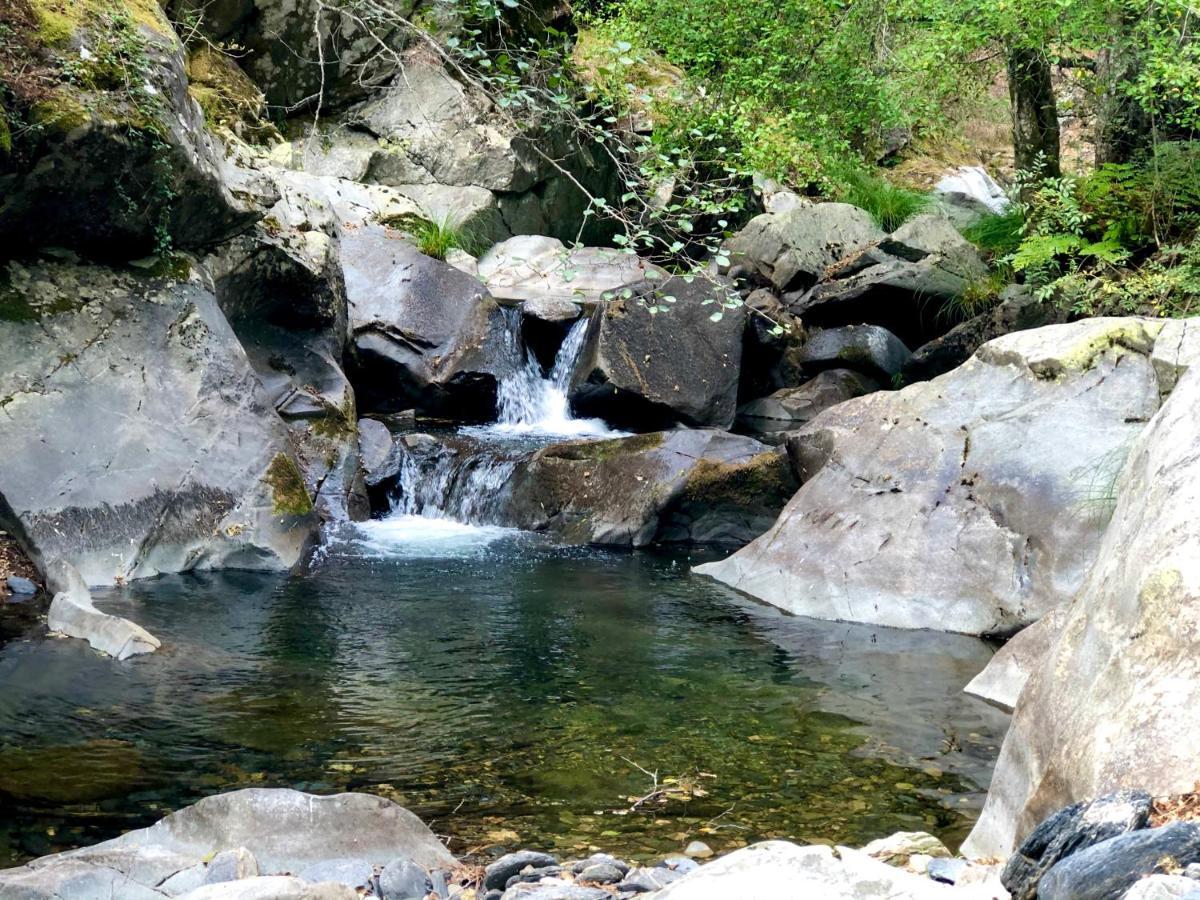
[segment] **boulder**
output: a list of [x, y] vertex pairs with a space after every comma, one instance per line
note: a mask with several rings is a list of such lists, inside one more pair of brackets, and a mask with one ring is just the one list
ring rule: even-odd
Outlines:
[[1072, 854], [1049, 870], [1038, 883], [1036, 897], [1040, 900], [1121, 900], [1129, 889], [1146, 876], [1166, 872], [1172, 873], [1200, 860], [1200, 825], [1190, 822], [1177, 822], [1160, 828], [1141, 830], [1115, 837]]
[[569, 248], [556, 238], [537, 235], [525, 235], [511, 238], [495, 245], [478, 259], [478, 275], [493, 296], [500, 300], [529, 302], [559, 300], [592, 305], [600, 301], [602, 295], [630, 283], [645, 280], [649, 271], [664, 279], [666, 274], [656, 266], [620, 249], [574, 246]]
[[1067, 602], [1080, 585], [1100, 546], [1112, 478], [1132, 442], [1158, 407], [1159, 387], [1149, 358], [1160, 322], [1133, 318], [1089, 320], [1014, 334], [986, 344], [966, 365], [931, 382], [857, 398], [826, 411], [787, 442], [802, 485], [771, 530], [729, 558], [696, 570], [797, 614], [911, 628], [929, 628], [977, 634], [1008, 634]]
[[1005, 856], [1042, 818], [1065, 804], [1122, 788], [1141, 788], [1157, 796], [1192, 791], [1200, 764], [1200, 746], [1194, 739], [1200, 689], [1200, 532], [1194, 512], [1200, 502], [1200, 462], [1195, 451], [1200, 444], [1200, 369], [1189, 369], [1133, 447], [1116, 486], [1116, 508], [1090, 570], [1068, 610], [1059, 637], [1030, 676], [1018, 702], [1000, 754], [984, 810], [963, 849], [979, 856]]
[[743, 404], [737, 411], [737, 425], [739, 429], [769, 443], [782, 443], [789, 433], [798, 429], [826, 409], [853, 398], [878, 390], [879, 385], [863, 375], [847, 369], [831, 369], [820, 373], [798, 387], [781, 389], [766, 397]]
[[825, 279], [806, 290], [785, 295], [789, 310], [812, 326], [831, 327], [868, 322], [888, 328], [913, 347], [945, 330], [941, 320], [941, 306], [974, 288], [988, 276], [988, 269], [976, 249], [941, 215], [927, 214], [915, 217], [873, 247], [830, 268]]
[[1058, 317], [1051, 305], [1038, 300], [1030, 287], [1016, 284], [1005, 287], [1000, 293], [999, 301], [994, 308], [963, 321], [944, 334], [919, 347], [905, 363], [901, 371], [905, 383], [927, 380], [950, 371], [965, 362], [981, 346], [986, 342], [1014, 331], [1029, 329], [1052, 323]]
[[1150, 819], [1151, 797], [1141, 791], [1123, 791], [1094, 800], [1077, 803], [1058, 811], [1039, 824], [1008, 860], [1001, 875], [1001, 881], [1015, 900], [1035, 900], [1039, 895], [1039, 885], [1046, 873], [1072, 855], [1127, 833], [1146, 828]]
[[981, 699], [1006, 712], [1012, 712], [1031, 671], [1041, 662], [1061, 631], [1065, 618], [1065, 609], [1056, 608], [1034, 623], [1017, 633], [998, 650], [983, 670], [964, 687], [964, 692]]
[[[382, 866], [400, 856], [426, 868], [454, 865], [454, 858], [419, 818], [387, 799], [367, 794], [312, 795], [286, 789], [245, 789], [211, 796], [169, 815], [153, 825], [92, 846], [36, 859], [24, 866], [0, 871], [0, 894], [51, 898], [61, 896], [162, 897], [154, 888], [176, 875], [215, 858], [227, 850], [251, 854], [265, 877], [250, 877], [198, 887], [183, 895], [192, 898], [227, 898], [319, 900], [359, 896], [348, 885], [327, 882], [315, 885], [301, 878], [280, 878], [278, 873], [301, 872], [349, 858], [365, 866]], [[66, 885], [96, 885], [92, 892], [79, 888], [68, 894]], [[45, 893], [20, 893], [21, 889], [35, 886]]]
[[358, 424], [359, 451], [366, 482], [370, 486], [377, 484], [385, 471], [393, 450], [394, 443], [391, 433], [383, 423], [374, 419], [359, 419]]
[[674, 277], [664, 280], [646, 280], [623, 288], [594, 311], [586, 344], [575, 370], [569, 394], [572, 407], [579, 415], [599, 417], [619, 427], [645, 429], [678, 424], [727, 428], [734, 422], [745, 319], [745, 309], [730, 293], [729, 286], [720, 279]]
[[368, 411], [395, 411], [416, 407], [423, 411], [463, 419], [490, 419], [495, 413], [497, 379], [513, 365], [508, 326], [501, 309], [477, 280], [442, 262], [425, 256], [395, 233], [379, 227], [365, 227], [345, 234], [338, 244], [348, 300], [353, 379], [359, 390], [359, 403]]
[[653, 542], [743, 543], [762, 533], [795, 489], [795, 482], [783, 453], [752, 440], [707, 428], [654, 433], [601, 441], [577, 441], [548, 446], [517, 465], [509, 479], [502, 517], [504, 524], [550, 533], [569, 543], [642, 547]]
[[733, 266], [770, 284], [780, 291], [807, 290], [823, 278], [829, 267], [860, 252], [884, 239], [886, 235], [876, 226], [867, 212], [851, 205], [839, 203], [822, 203], [809, 206], [794, 206], [782, 212], [768, 212], [755, 217], [725, 244]]
[[126, 619], [101, 613], [93, 604], [91, 595], [79, 573], [69, 564], [57, 560], [47, 565], [47, 578], [56, 585], [56, 591], [47, 614], [47, 626], [51, 632], [86, 640], [95, 649], [121, 661], [133, 656], [153, 652], [161, 646], [160, 641], [144, 629]]
[[914, 856], [922, 856], [940, 858], [948, 858], [952, 855], [947, 847], [936, 837], [924, 832], [899, 832], [887, 837], [878, 839], [869, 843], [862, 848], [862, 852], [873, 858], [894, 866], [905, 867]]
[[617, 886], [618, 891], [641, 894], [655, 892], [684, 877], [685, 872], [663, 867], [639, 868], [630, 871], [626, 876]]
[[656, 900], [726, 900], [734, 897], [803, 900], [820, 897], [824, 900], [928, 900], [969, 896], [957, 889], [887, 865], [860, 852], [841, 847], [811, 846], [804, 847], [782, 841], [767, 841], [738, 850], [697, 869], [655, 894]]
[[557, 865], [557, 859], [549, 854], [527, 850], [523, 850], [506, 854], [489, 864], [485, 869], [483, 880], [483, 886], [486, 890], [503, 889], [511, 877], [518, 874], [527, 867], [536, 868]]
[[257, 215], [235, 200], [227, 185], [222, 150], [207, 131], [201, 111], [188, 94], [182, 44], [157, 4], [121, 0], [110, 5], [78, 5], [69, 14], [51, 13], [41, 29], [14, 14], [8, 48], [28, 77], [40, 84], [36, 91], [8, 84], [15, 102], [4, 113], [11, 118], [12, 146], [0, 151], [0, 241], [9, 253], [48, 245], [65, 246], [108, 257], [138, 258], [165, 244], [194, 248], [216, 242], [248, 226]]
[[258, 863], [252, 853], [243, 846], [218, 853], [205, 867], [204, 884], [217, 884], [257, 877], [259, 873]]
[[4, 320], [0, 335], [0, 402], [6, 422], [0, 433], [0, 493], [6, 528], [22, 539], [36, 559], [60, 559], [75, 566], [89, 586], [191, 569], [222, 567], [287, 570], [299, 562], [312, 541], [317, 524], [289, 436], [209, 288], [196, 271], [182, 278], [62, 263], [9, 263], [0, 299]]
[[1151, 359], [1159, 380], [1160, 391], [1164, 397], [1174, 389], [1180, 377], [1191, 367], [1200, 361], [1200, 320], [1193, 318], [1186, 319], [1168, 319], [1163, 322]]
[[873, 325], [852, 325], [843, 327], [811, 330], [806, 342], [798, 348], [793, 357], [800, 370], [812, 374], [829, 369], [853, 369], [877, 380], [889, 382], [898, 374], [910, 356], [908, 349], [895, 335], [881, 327]]

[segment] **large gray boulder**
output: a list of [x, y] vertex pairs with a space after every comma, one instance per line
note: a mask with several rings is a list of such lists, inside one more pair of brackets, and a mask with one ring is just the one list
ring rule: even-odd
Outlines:
[[926, 213], [911, 220], [875, 245], [829, 269], [824, 279], [807, 290], [786, 294], [789, 310], [810, 325], [829, 327], [869, 322], [888, 328], [912, 347], [945, 330], [943, 305], [980, 286], [989, 271], [976, 249], [966, 241], [944, 216]]
[[[0, 871], [0, 894], [34, 898], [111, 896], [100, 892], [100, 885], [115, 891], [110, 895], [138, 899], [166, 896], [154, 889], [165, 883], [183, 883], [173, 876], [215, 864], [224, 850], [252, 855], [261, 876], [198, 886], [183, 896], [199, 898], [231, 897], [318, 900], [356, 896], [349, 885], [315, 884], [297, 878], [267, 880], [273, 876], [302, 872], [349, 859], [380, 867], [401, 857], [428, 869], [454, 866], [454, 858], [432, 832], [412, 813], [384, 797], [355, 793], [319, 796], [288, 789], [245, 789], [211, 796], [169, 815], [153, 825], [92, 846], [36, 859], [22, 867]], [[96, 893], [86, 892], [94, 883]]]
[[60, 559], [75, 566], [89, 586], [197, 568], [225, 567], [282, 570], [297, 564], [314, 536], [316, 520], [286, 431], [208, 287], [196, 273], [183, 281], [65, 263], [9, 264], [0, 301], [0, 403], [6, 424], [0, 431], [0, 487], [7, 528], [22, 540], [36, 560]]
[[695, 429], [654, 433], [600, 441], [570, 442], [548, 446], [517, 466], [509, 481], [504, 521], [527, 529], [548, 532], [571, 543], [629, 546], [643, 546], [653, 542], [722, 543], [744, 544], [765, 530], [797, 486], [783, 454], [753, 440], [710, 429]]
[[1067, 602], [1082, 582], [1100, 546], [1111, 483], [1129, 447], [1159, 406], [1159, 386], [1150, 357], [1162, 322], [1132, 318], [1089, 320], [1010, 335], [985, 345], [965, 366], [930, 382], [850, 400], [823, 413], [788, 442], [803, 485], [770, 531], [728, 559], [700, 566], [701, 572], [797, 614], [910, 628], [929, 628], [977, 634], [1012, 632]]
[[732, 299], [728, 285], [722, 279], [699, 277], [690, 280], [678, 277], [641, 281], [617, 291], [594, 311], [587, 342], [576, 368], [569, 393], [572, 406], [579, 414], [600, 417], [620, 427], [655, 428], [677, 423], [728, 428], [734, 423], [746, 311], [739, 301]]
[[1140, 788], [1158, 796], [1192, 791], [1200, 764], [1200, 746], [1195, 739], [1200, 696], [1200, 528], [1195, 512], [1200, 499], [1200, 417], [1200, 368], [1189, 370], [1134, 446], [1118, 482], [1116, 509], [1092, 566], [1067, 613], [1061, 633], [1025, 685], [1001, 751], [984, 810], [963, 849], [977, 856], [1005, 856], [1042, 818], [1063, 805], [1123, 788]]
[[[12, 152], [0, 151], [0, 242], [9, 252], [48, 245], [67, 246], [110, 257], [117, 253], [131, 259], [146, 255], [166, 241], [182, 247], [206, 246], [248, 226], [258, 214], [236, 201], [228, 188], [222, 151], [207, 130], [201, 111], [189, 96], [181, 43], [157, 4], [135, 4], [121, 23], [102, 26], [100, 15], [54, 16], [55, 26], [36, 33], [38, 40], [50, 35], [51, 45], [30, 49], [24, 61], [17, 33], [10, 44], [18, 58], [14, 62], [39, 73], [38, 99], [24, 112], [27, 128], [14, 118]], [[69, 64], [72, 78], [58, 70]]]
[[345, 233], [337, 244], [346, 286], [355, 380], [362, 409], [392, 411], [412, 408], [462, 418], [490, 419], [494, 414], [497, 382], [513, 363], [508, 327], [501, 308], [476, 279], [438, 260], [425, 256], [396, 233], [380, 227], [366, 227]]
[[875, 325], [849, 325], [835, 328], [813, 330], [805, 343], [790, 354], [789, 359], [803, 371], [814, 373], [831, 368], [853, 369], [878, 380], [887, 382], [897, 375], [910, 356], [909, 350], [896, 336], [886, 329]]
[[822, 203], [790, 208], [783, 212], [762, 214], [754, 218], [727, 242], [726, 247], [733, 265], [771, 284], [779, 291], [807, 290], [825, 277], [830, 267], [857, 254], [884, 239], [887, 235], [876, 226], [867, 212], [851, 205], [839, 203]]

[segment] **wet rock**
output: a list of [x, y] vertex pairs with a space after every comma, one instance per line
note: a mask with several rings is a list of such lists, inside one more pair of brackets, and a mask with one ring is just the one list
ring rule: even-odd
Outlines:
[[485, 868], [483, 883], [484, 889], [504, 889], [509, 878], [520, 873], [525, 867], [536, 868], [558, 865], [558, 860], [551, 855], [535, 851], [523, 850], [503, 855]]
[[872, 841], [862, 848], [862, 852], [890, 865], [903, 867], [907, 865], [912, 856], [921, 855], [938, 858], [948, 858], [952, 855], [946, 846], [936, 837], [924, 832], [899, 832], [890, 836]]
[[358, 427], [359, 451], [367, 485], [374, 486], [385, 478], [395, 474], [388, 465], [389, 458], [392, 454], [394, 443], [391, 433], [385, 424], [375, 419], [359, 419]]
[[9, 592], [13, 595], [31, 595], [37, 593], [37, 585], [31, 580], [21, 576], [9, 575], [6, 580], [6, 584]]
[[1020, 696], [1001, 752], [981, 818], [963, 848], [973, 856], [1003, 856], [1043, 818], [1066, 803], [1124, 788], [1145, 790], [1156, 797], [1191, 792], [1200, 763], [1200, 747], [1194, 739], [1200, 684], [1195, 665], [1197, 654], [1196, 596], [1200, 596], [1200, 536], [1194, 511], [1200, 502], [1200, 470], [1194, 449], [1200, 442], [1200, 423], [1194, 414], [1200, 403], [1200, 371], [1189, 369], [1135, 443], [1114, 486], [1115, 506], [1100, 548], [1067, 613], [1058, 638], [1031, 674]]
[[782, 443], [790, 432], [797, 430], [827, 408], [879, 389], [878, 383], [859, 373], [846, 369], [831, 369], [820, 373], [797, 387], [780, 389], [769, 396], [744, 404], [738, 409], [737, 420], [738, 428], [772, 444]]
[[316, 522], [293, 456], [286, 427], [275, 413], [242, 348], [199, 273], [179, 279], [63, 263], [11, 264], [7, 268], [7, 297], [21, 313], [0, 330], [0, 403], [5, 409], [5, 426], [0, 433], [0, 492], [19, 521], [2, 524], [26, 535], [33, 550], [45, 560], [59, 558], [75, 566], [90, 586], [196, 568], [289, 569], [299, 561], [314, 537]]
[[123, 661], [133, 656], [154, 652], [161, 646], [160, 641], [143, 628], [126, 619], [103, 613], [94, 606], [90, 592], [77, 571], [60, 560], [47, 567], [55, 574], [47, 577], [57, 584], [67, 583], [68, 587], [55, 593], [47, 614], [47, 626], [51, 632], [85, 640], [96, 650]]
[[962, 166], [942, 177], [934, 187], [935, 193], [976, 212], [976, 216], [987, 213], [998, 214], [1002, 213], [1007, 209], [1011, 202], [1001, 187], [984, 168], [977, 166]]
[[356, 889], [371, 890], [374, 882], [374, 867], [369, 861], [359, 858], [340, 858], [336, 859], [323, 860], [300, 871], [298, 877], [311, 883], [334, 882], [347, 885]]
[[544, 531], [570, 543], [641, 547], [653, 542], [732, 543], [747, 541], [769, 523], [796, 486], [784, 455], [754, 440], [706, 428], [654, 433], [599, 441], [580, 441], [549, 445], [518, 464], [510, 477], [502, 516], [503, 522], [530, 530]]
[[589, 866], [578, 873], [578, 881], [602, 884], [612, 884], [622, 881], [625, 874], [621, 869], [611, 863], [599, 862]]
[[732, 302], [727, 283], [700, 278], [689, 281], [676, 277], [665, 280], [644, 281], [625, 287], [596, 309], [570, 390], [571, 407], [580, 415], [600, 417], [618, 427], [631, 427], [642, 430], [679, 423], [694, 426], [730, 427], [735, 417], [745, 311], [739, 300], [734, 308], [722, 308], [723, 302]]
[[928, 214], [915, 217], [872, 248], [830, 269], [827, 278], [803, 293], [788, 293], [784, 298], [790, 312], [802, 318], [806, 324], [825, 328], [869, 322], [889, 329], [913, 347], [944, 331], [939, 315], [942, 305], [966, 293], [985, 278], [989, 271], [976, 250], [943, 216]]
[[1006, 712], [1012, 712], [1029, 675], [1045, 656], [1061, 632], [1066, 614], [1064, 609], [1054, 609], [1045, 616], [1016, 634], [996, 652], [985, 668], [963, 688], [964, 692], [981, 699]]
[[1086, 486], [1115, 478], [1128, 447], [1158, 408], [1158, 384], [1149, 357], [1160, 324], [1147, 319], [1094, 319], [1013, 334], [986, 344], [967, 365], [931, 382], [854, 399], [828, 410], [788, 440], [788, 449], [802, 485], [770, 531], [728, 559], [696, 569], [796, 614], [904, 627], [1007, 634], [1069, 601], [1095, 559], [1104, 530], [1104, 516], [1080, 510]]
[[500, 308], [476, 280], [438, 260], [423, 255], [397, 235], [380, 228], [362, 228], [344, 236], [338, 244], [348, 298], [353, 361], [352, 378], [358, 390], [359, 404], [366, 410], [397, 411], [415, 406], [426, 412], [452, 415], [459, 419], [489, 419], [495, 411], [497, 377], [510, 365], [505, 321]]
[[[257, 861], [252, 853], [244, 847], [219, 852], [207, 866], [204, 875], [204, 884], [216, 884], [256, 877], [260, 874]], [[318, 881], [326, 879], [305, 878], [305, 880]]]
[[884, 239], [885, 235], [873, 222], [868, 213], [851, 205], [838, 203], [822, 203], [814, 205], [794, 207], [783, 212], [762, 214], [754, 218], [726, 244], [733, 265], [752, 273], [782, 291], [810, 288], [823, 277], [829, 267]]
[[423, 900], [430, 887], [426, 871], [407, 859], [399, 858], [388, 863], [381, 872], [379, 878], [379, 889], [383, 900]]
[[853, 369], [871, 378], [887, 382], [900, 371], [910, 354], [907, 348], [893, 334], [881, 327], [870, 325], [859, 325], [811, 331], [807, 341], [796, 354], [795, 360], [801, 368], [813, 374], [830, 369]]
[[661, 867], [641, 868], [631, 870], [617, 886], [617, 890], [624, 892], [645, 893], [657, 891], [684, 877], [687, 872], [681, 869]]
[[1038, 882], [1036, 897], [1040, 900], [1120, 900], [1129, 888], [1146, 876], [1162, 872], [1164, 866], [1181, 867], [1200, 860], [1200, 824], [1177, 822], [1160, 828], [1140, 830], [1115, 837], [1076, 852], [1054, 865]]
[[689, 857], [695, 859], [707, 859], [714, 855], [712, 849], [705, 843], [697, 840], [689, 843], [685, 849], [684, 854]]
[[1073, 804], [1053, 814], [1036, 827], [1009, 859], [1001, 875], [1002, 882], [1016, 900], [1036, 900], [1042, 877], [1056, 864], [1076, 853], [1115, 837], [1147, 827], [1151, 808], [1150, 795], [1137, 791], [1123, 791], [1091, 801]]

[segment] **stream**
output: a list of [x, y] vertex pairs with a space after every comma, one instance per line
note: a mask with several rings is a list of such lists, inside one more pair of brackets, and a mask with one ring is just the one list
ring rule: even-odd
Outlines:
[[96, 594], [97, 606], [140, 623], [164, 641], [161, 651], [120, 664], [98, 655], [80, 641], [43, 639], [44, 628], [13, 606], [0, 613], [0, 866], [116, 835], [214, 792], [246, 786], [287, 786], [315, 792], [366, 790], [393, 798], [423, 817], [458, 855], [496, 846], [526, 846], [569, 855], [600, 848], [629, 858], [651, 859], [701, 837], [718, 852], [768, 837], [856, 844], [900, 830], [927, 830], [954, 844], [970, 830], [1007, 718], [960, 691], [993, 652], [984, 642], [968, 637], [790, 618], [689, 571], [717, 551], [620, 551], [558, 546], [541, 536], [488, 525], [487, 503], [507, 477], [506, 458], [554, 440], [613, 436], [602, 421], [572, 419], [564, 391], [587, 327], [580, 322], [567, 336], [548, 375], [532, 360], [502, 385], [497, 424], [461, 430], [488, 452], [447, 456], [442, 469], [404, 472], [389, 515], [340, 529], [311, 571], [290, 577], [231, 571], [161, 577]]

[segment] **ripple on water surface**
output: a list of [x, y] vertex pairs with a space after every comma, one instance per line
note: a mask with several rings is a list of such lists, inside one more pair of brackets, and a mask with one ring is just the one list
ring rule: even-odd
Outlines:
[[[952, 840], [966, 833], [973, 805], [959, 800], [985, 783], [1004, 717], [959, 692], [991, 652], [973, 639], [818, 622], [779, 615], [687, 570], [699, 557], [555, 548], [528, 534], [409, 517], [367, 524], [327, 554], [318, 572], [290, 578], [231, 572], [168, 577], [131, 585], [98, 599], [101, 605], [137, 620], [165, 641], [163, 651], [121, 664], [98, 657], [79, 641], [8, 641], [0, 655], [0, 864], [113, 835], [207, 794], [239, 786], [282, 785], [317, 791], [364, 789], [395, 797], [453, 839], [452, 849], [521, 844], [572, 853], [595, 846], [640, 857], [674, 850], [697, 835], [719, 849], [766, 837], [855, 842], [900, 829], [930, 829]], [[632, 808], [654, 783], [643, 770], [657, 773], [665, 793]]]

